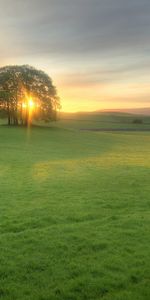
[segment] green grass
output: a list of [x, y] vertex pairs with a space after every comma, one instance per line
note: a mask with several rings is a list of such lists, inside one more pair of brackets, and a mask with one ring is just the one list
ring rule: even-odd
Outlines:
[[[90, 129], [141, 129], [139, 130], [148, 129], [150, 130], [150, 116], [137, 115], [121, 113], [62, 113], [59, 118], [59, 122], [54, 122], [54, 126], [65, 127], [63, 128], [81, 129], [85, 129], [83, 128]], [[138, 119], [142, 121], [142, 124], [134, 124], [134, 120]]]
[[0, 126], [0, 250], [0, 299], [7, 300], [131, 300], [150, 300], [150, 264], [149, 249], [150, 237], [149, 233], [150, 223], [149, 211], [150, 207], [150, 133], [105, 133], [85, 132], [55, 128], [33, 128], [29, 130], [4, 126]]

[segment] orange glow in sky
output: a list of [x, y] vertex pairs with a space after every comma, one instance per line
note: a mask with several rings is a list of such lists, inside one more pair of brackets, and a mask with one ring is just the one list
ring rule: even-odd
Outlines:
[[141, 84], [135, 84], [131, 82], [129, 83], [123, 82], [125, 83], [113, 84], [107, 84], [102, 85], [94, 84], [86, 86], [85, 85], [81, 86], [60, 86], [59, 91], [62, 107], [62, 111], [69, 112], [88, 111], [92, 111], [108, 109], [134, 108], [149, 107], [148, 98], [149, 93], [150, 95], [150, 85]]
[[[53, 82], [57, 89], [61, 100], [62, 111], [92, 111], [104, 109], [150, 107], [150, 61], [149, 57], [150, 41], [149, 35], [150, 27], [150, 20], [149, 16], [150, 8], [150, 0], [128, 0], [124, 1], [118, 0], [82, 0], [77, 1], [73, 0], [62, 0], [58, 1], [48, 0], [43, 1], [29, 0], [24, 1], [12, 0], [1, 0], [0, 19], [1, 24], [0, 29], [1, 36], [0, 45], [0, 66], [11, 65], [22, 65], [27, 64], [44, 71], [52, 78]], [[13, 1], [13, 5], [9, 4]], [[57, 2], [61, 2], [59, 6]], [[35, 106], [31, 103], [31, 107]]]

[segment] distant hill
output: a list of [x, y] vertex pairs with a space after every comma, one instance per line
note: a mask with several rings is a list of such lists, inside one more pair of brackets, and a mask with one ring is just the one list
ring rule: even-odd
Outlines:
[[[119, 113], [117, 112], [132, 114], [141, 115], [150, 116], [150, 107], [146, 107], [148, 108], [133, 108], [121, 109], [117, 109], [103, 110], [103, 111], [104, 112], [106, 112], [113, 113], [111, 112], [115, 113]], [[101, 111], [98, 112], [103, 112]]]
[[107, 114], [105, 115], [110, 114], [108, 115], [113, 114], [126, 114], [141, 115], [150, 116], [150, 107], [147, 107], [143, 108], [132, 108], [114, 109], [107, 109], [94, 111], [88, 112], [84, 111], [78, 112], [61, 112], [60, 115], [61, 117], [70, 118], [76, 118], [82, 116], [100, 115]]
[[146, 109], [146, 111], [143, 109], [135, 109], [134, 111], [130, 109], [128, 110], [121, 110], [117, 109], [119, 110], [107, 110], [103, 111], [87, 112], [69, 113], [61, 112], [59, 115], [58, 121], [55, 126], [56, 126], [73, 129], [127, 129], [147, 129], [145, 130], [150, 129], [150, 110]]

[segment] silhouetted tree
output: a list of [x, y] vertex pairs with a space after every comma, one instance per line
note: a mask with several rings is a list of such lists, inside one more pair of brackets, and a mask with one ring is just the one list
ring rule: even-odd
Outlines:
[[13, 124], [17, 125], [19, 124], [26, 125], [34, 119], [39, 120], [43, 120], [48, 121], [57, 119], [56, 118], [57, 111], [60, 107], [60, 103], [57, 91], [50, 77], [45, 73], [32, 67], [27, 65], [21, 66], [7, 66], [0, 69], [0, 111], [2, 116], [7, 116], [9, 125]]

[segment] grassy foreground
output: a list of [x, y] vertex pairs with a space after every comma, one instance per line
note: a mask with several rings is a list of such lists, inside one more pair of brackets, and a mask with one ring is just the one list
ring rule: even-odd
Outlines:
[[150, 224], [150, 217], [149, 213], [150, 205], [150, 133], [103, 133], [72, 131], [55, 128], [34, 128], [29, 131], [22, 128], [10, 128], [0, 125], [0, 266], [0, 299], [9, 300], [132, 300], [150, 300], [150, 258], [149, 254], [150, 236], [149, 232]]

